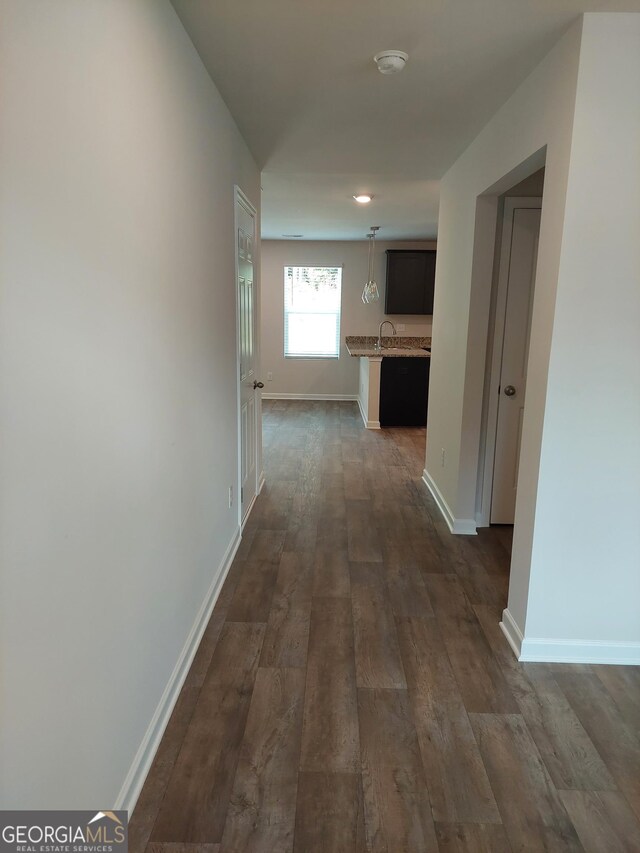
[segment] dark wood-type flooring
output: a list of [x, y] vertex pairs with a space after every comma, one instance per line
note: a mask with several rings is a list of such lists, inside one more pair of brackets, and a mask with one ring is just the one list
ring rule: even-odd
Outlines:
[[265, 487], [249, 518], [241, 544], [135, 810], [130, 827], [131, 853], [226, 853], [231, 850], [288, 853], [467, 851], [582, 851], [604, 853], [640, 851], [640, 669], [620, 667], [519, 664], [497, 626], [507, 599], [510, 531], [504, 528], [481, 530], [477, 537], [451, 536], [423, 482], [424, 430], [365, 431], [354, 403], [270, 402], [264, 404]]

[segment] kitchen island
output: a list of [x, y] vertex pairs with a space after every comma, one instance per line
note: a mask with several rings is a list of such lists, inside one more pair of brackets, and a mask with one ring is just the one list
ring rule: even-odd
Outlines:
[[380, 386], [382, 362], [383, 358], [430, 358], [431, 337], [406, 337], [400, 336], [382, 337], [381, 341], [382, 345], [381, 350], [377, 348], [378, 336], [347, 336], [345, 340], [347, 350], [352, 357], [358, 357], [360, 361], [358, 403], [365, 426], [369, 429], [380, 429]]

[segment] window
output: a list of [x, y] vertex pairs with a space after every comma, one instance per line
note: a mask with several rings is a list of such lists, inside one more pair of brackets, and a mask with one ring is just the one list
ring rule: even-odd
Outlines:
[[338, 358], [340, 350], [341, 283], [342, 271], [341, 267], [309, 267], [287, 266], [284, 271], [284, 357], [320, 358]]

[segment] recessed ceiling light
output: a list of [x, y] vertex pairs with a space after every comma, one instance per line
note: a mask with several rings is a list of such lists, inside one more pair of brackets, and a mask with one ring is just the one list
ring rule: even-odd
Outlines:
[[372, 200], [373, 196], [366, 194], [360, 194], [358, 195], [354, 195], [353, 197], [355, 201], [361, 204], [368, 204]]

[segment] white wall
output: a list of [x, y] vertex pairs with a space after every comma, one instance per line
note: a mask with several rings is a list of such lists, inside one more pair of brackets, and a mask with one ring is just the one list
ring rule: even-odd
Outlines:
[[[502, 108], [442, 180], [430, 388], [426, 466], [456, 518], [474, 519], [483, 385], [489, 311], [497, 200], [481, 194], [494, 187], [496, 196], [527, 175], [517, 174], [518, 166], [546, 148], [546, 175], [531, 342], [532, 361], [540, 366], [540, 376], [528, 379], [528, 412], [543, 410], [544, 392], [560, 250], [581, 28], [579, 23], [572, 28]], [[487, 273], [473, 281], [474, 262]], [[523, 460], [535, 455], [535, 439], [531, 449], [523, 448]], [[536, 458], [531, 465], [535, 498]], [[441, 448], [446, 449], [446, 467], [441, 467]], [[476, 242], [476, 223], [483, 232]]]
[[[631, 293], [638, 290], [638, 269], [633, 228], [637, 226], [637, 99], [630, 93], [638, 78], [636, 39], [638, 15], [585, 15], [585, 54], [581, 54], [582, 18], [572, 27], [475, 140], [442, 180], [426, 464], [427, 473], [444, 497], [455, 519], [473, 520], [478, 471], [478, 454], [497, 195], [546, 163], [543, 206], [529, 358], [526, 409], [521, 448], [509, 605], [514, 624], [526, 636], [545, 637], [551, 646], [558, 638], [572, 638], [582, 647], [594, 640], [632, 644], [640, 638], [640, 621], [626, 604], [595, 615], [605, 585], [604, 553], [612, 554], [616, 565], [617, 599], [634, 600], [640, 558], [636, 536], [627, 529], [629, 519], [640, 514], [637, 496], [636, 450], [629, 437], [637, 424], [612, 377], [621, 369], [627, 394], [634, 395], [630, 364], [638, 362], [638, 339], [630, 331]], [[613, 323], [603, 336], [598, 316], [603, 309]], [[603, 73], [609, 97], [605, 98], [592, 80]], [[590, 176], [597, 169], [599, 192], [595, 192]], [[440, 448], [446, 448], [447, 467], [441, 467]], [[617, 49], [625, 51], [606, 72]], [[579, 542], [588, 527], [591, 536]]]
[[[375, 273], [381, 296], [379, 303], [365, 305], [361, 299], [362, 289], [367, 278], [368, 244], [364, 241], [264, 241], [262, 245], [262, 297], [261, 316], [262, 378], [265, 383], [265, 393], [275, 394], [332, 395], [356, 396], [358, 392], [358, 371], [359, 359], [350, 357], [344, 344], [345, 337], [351, 335], [377, 335], [380, 322], [388, 316], [384, 314], [384, 289], [386, 278], [386, 248], [436, 248], [435, 242], [392, 242], [376, 241]], [[341, 332], [342, 345], [339, 359], [284, 359], [284, 309], [283, 305], [284, 269], [286, 265], [343, 265]], [[397, 334], [405, 335], [431, 336], [431, 316], [392, 315], [388, 317], [397, 325], [404, 324], [406, 330]], [[267, 372], [273, 372], [273, 381], [267, 381]]]
[[1, 9], [0, 238], [0, 388], [2, 436], [0, 644], [3, 652], [0, 799], [3, 808], [96, 808], [114, 804], [205, 596], [237, 531], [237, 509], [227, 509], [227, 486], [237, 481], [237, 455], [233, 195], [235, 181], [259, 204], [259, 175], [247, 149], [167, 0], [58, 0], [54, 3], [5, 0]]
[[[536, 638], [560, 637], [606, 644], [640, 642], [640, 98], [640, 14], [584, 16], [562, 250], [550, 359], [527, 620], [528, 654], [538, 652], [532, 645]], [[636, 662], [640, 662], [640, 644], [636, 650]]]

